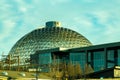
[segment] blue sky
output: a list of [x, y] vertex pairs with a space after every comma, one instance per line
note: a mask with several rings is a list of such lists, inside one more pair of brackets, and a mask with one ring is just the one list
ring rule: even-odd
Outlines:
[[61, 22], [63, 27], [69, 28], [74, 30], [80, 33], [90, 40], [93, 44], [100, 44], [107, 43], [116, 42], [120, 41], [120, 16], [120, 0], [0, 0], [0, 46], [0, 53], [1, 55], [3, 51], [7, 55], [9, 51], [16, 42], [23, 36], [29, 32], [39, 27], [43, 27], [47, 21], [59, 21]]

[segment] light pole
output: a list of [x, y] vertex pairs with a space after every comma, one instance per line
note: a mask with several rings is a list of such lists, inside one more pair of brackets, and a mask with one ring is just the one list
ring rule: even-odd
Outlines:
[[38, 67], [36, 65], [36, 80], [38, 80], [39, 75], [38, 72]]
[[40, 79], [39, 78], [39, 73], [41, 72], [41, 68], [38, 67], [40, 66], [36, 66], [36, 80]]

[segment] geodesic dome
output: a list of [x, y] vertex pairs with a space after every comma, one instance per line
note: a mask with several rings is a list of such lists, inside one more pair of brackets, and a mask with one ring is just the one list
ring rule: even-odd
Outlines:
[[37, 50], [43, 50], [55, 48], [61, 47], [62, 48], [72, 48], [83, 47], [92, 45], [90, 41], [80, 34], [72, 30], [58, 26], [60, 25], [60, 23], [55, 21], [51, 21], [46, 23], [46, 27], [42, 28], [40, 28], [36, 29], [29, 33], [24, 36], [18, 41], [16, 43], [12, 48], [9, 53], [10, 56], [11, 54], [11, 58], [14, 58], [14, 56], [20, 56], [20, 63], [25, 63], [25, 60], [30, 58], [30, 54], [34, 54]]

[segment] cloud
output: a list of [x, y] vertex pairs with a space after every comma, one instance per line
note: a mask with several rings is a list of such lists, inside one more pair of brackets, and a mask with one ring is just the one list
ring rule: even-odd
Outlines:
[[98, 12], [93, 12], [92, 15], [97, 18], [98, 18], [99, 22], [99, 23], [103, 24], [107, 22], [110, 16], [110, 13], [105, 11], [96, 11]]
[[[19, 39], [25, 34], [32, 30], [33, 30], [38, 26], [43, 26], [46, 21], [51, 20], [57, 20], [61, 22], [64, 26], [65, 27], [69, 28], [78, 32], [84, 35], [89, 39], [95, 44], [99, 44], [99, 43], [115, 41], [119, 40], [119, 36], [120, 28], [119, 29], [120, 23], [119, 25], [120, 21], [119, 15], [120, 11], [120, 5], [119, 7], [120, 0], [110, 0], [112, 1], [106, 0], [80, 0], [76, 1], [72, 0], [11, 0], [13, 1], [5, 0], [0, 0], [0, 6], [1, 4], [0, 11], [1, 11], [0, 14], [1, 14], [0, 19], [0, 29], [2, 30], [0, 36], [0, 41], [1, 47], [8, 48], [6, 49], [11, 48], [15, 42]], [[9, 40], [9, 42], [5, 43], [4, 39], [5, 40]], [[9, 48], [5, 47], [8, 46], [9, 44]]]
[[[14, 21], [10, 20], [6, 20], [2, 21], [3, 28], [0, 35], [0, 46], [1, 44], [0, 49], [3, 53], [3, 51], [9, 52], [8, 51], [10, 48], [10, 44], [14, 42], [11, 41], [11, 37], [9, 36], [13, 36], [12, 32], [14, 31], [16, 24]], [[13, 41], [14, 41], [14, 40], [13, 39]], [[9, 47], [9, 48], [8, 49], [8, 47]], [[1, 53], [1, 52], [0, 51], [0, 53]]]
[[1, 34], [0, 33], [1, 39], [3, 39], [8, 36], [12, 34], [11, 33], [14, 29], [16, 25], [16, 23], [14, 21], [10, 20], [5, 20], [2, 22], [3, 28], [3, 30]]
[[[99, 26], [99, 30], [98, 34], [94, 34], [95, 36], [99, 35], [100, 36], [96, 38], [100, 41], [99, 42], [96, 40], [93, 41], [96, 43], [103, 43], [114, 42], [119, 41], [118, 37], [119, 35], [120, 29], [119, 25], [120, 27], [119, 21], [120, 23], [120, 21], [117, 16], [112, 16], [117, 14], [115, 12], [114, 14], [110, 12], [99, 12], [94, 14], [96, 17], [98, 21], [98, 26], [97, 24], [95, 25], [96, 27]], [[101, 38], [102, 36], [102, 40]]]
[[65, 3], [69, 2], [71, 0], [50, 0], [50, 2], [53, 6], [54, 5]]
[[84, 2], [90, 3], [95, 2], [95, 0], [81, 0]]
[[92, 27], [93, 25], [90, 20], [86, 17], [84, 16], [80, 16], [82, 17], [76, 17], [73, 19], [76, 23], [77, 24], [82, 25], [80, 26]]
[[106, 43], [119, 41], [120, 24], [119, 25], [120, 20], [118, 16], [119, 15], [114, 12], [108, 11], [110, 10], [106, 11], [97, 10], [92, 12], [87, 13], [85, 12], [80, 14], [82, 15], [79, 15], [73, 18], [74, 27], [76, 30], [76, 31], [81, 33], [87, 37], [93, 44], [101, 44]]
[[31, 8], [30, 4], [22, 0], [15, 0], [15, 2], [13, 3], [17, 4], [18, 8], [17, 6], [17, 9], [19, 12], [24, 14], [25, 12], [26, 14], [29, 9], [30, 8]]
[[0, 18], [1, 22], [0, 27], [2, 28], [1, 35], [0, 33], [1, 39], [0, 40], [2, 40], [6, 38], [7, 37], [11, 36], [13, 30], [14, 31], [16, 29], [16, 25], [17, 25], [18, 18], [20, 15], [19, 16], [16, 14], [20, 13], [17, 11], [17, 6], [15, 7], [16, 4], [12, 1], [8, 2], [10, 1], [5, 0], [1, 0], [0, 2], [1, 6], [0, 8], [1, 12], [0, 14], [1, 14]]
[[21, 12], [26, 12], [27, 10], [27, 8], [21, 6], [19, 9]]

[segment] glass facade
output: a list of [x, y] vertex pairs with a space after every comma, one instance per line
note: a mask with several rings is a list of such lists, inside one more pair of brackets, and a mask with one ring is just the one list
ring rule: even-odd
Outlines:
[[62, 64], [58, 66], [64, 65], [61, 63], [65, 63], [64, 62], [68, 64], [68, 63], [72, 63], [73, 65], [80, 64], [80, 68], [81, 66], [82, 70], [86, 70], [85, 69], [87, 63], [89, 67], [90, 65], [89, 70], [90, 68], [92, 69], [96, 72], [97, 71], [103, 70], [107, 68], [111, 68], [115, 66], [119, 66], [120, 64], [120, 49], [114, 48], [116, 49], [107, 49], [101, 48], [103, 49], [90, 50], [74, 51], [72, 51], [72, 52], [68, 50], [67, 52], [58, 51], [49, 53], [44, 53], [40, 54], [42, 53], [39, 54], [39, 58], [38, 60], [39, 64], [44, 65], [46, 65], [54, 63], [58, 65], [58, 64]]
[[70, 62], [69, 61], [69, 53], [65, 52], [55, 52], [53, 53], [52, 54], [52, 61], [57, 64], [66, 63]]
[[49, 66], [52, 62], [52, 58], [51, 53], [38, 53], [36, 54], [31, 54], [30, 57], [31, 62], [29, 68], [41, 68], [43, 72], [48, 72], [49, 70]]
[[108, 49], [106, 53], [104, 50], [105, 49], [101, 50], [97, 50], [93, 51], [95, 50], [91, 51], [93, 50], [89, 51], [85, 51], [88, 53], [82, 52], [76, 52], [70, 53], [70, 61], [74, 64], [79, 63], [83, 69], [86, 63], [91, 65], [91, 67], [95, 70], [93, 71], [97, 71], [104, 70], [104, 69], [114, 67], [116, 65], [120, 65], [120, 49], [112, 49], [114, 50]]
[[114, 61], [114, 50], [108, 50], [107, 54], [108, 62], [108, 68], [113, 67], [115, 66]]
[[47, 64], [51, 64], [52, 63], [51, 54], [52, 53], [40, 53], [38, 56], [40, 57], [38, 58], [39, 60], [38, 64], [46, 65]]
[[86, 56], [85, 52], [81, 52], [77, 53], [70, 53], [70, 63], [71, 61], [74, 65], [75, 64], [79, 63], [80, 64], [82, 69], [84, 69], [84, 67], [86, 63]]
[[118, 65], [120, 65], [120, 49], [118, 49]]
[[37, 64], [37, 66], [35, 65], [32, 67], [36, 68], [34, 67], [40, 67], [41, 68], [43, 72], [48, 72], [51, 68], [56, 67], [57, 69], [59, 65], [59, 69], [61, 69], [64, 63], [65, 64], [69, 63], [69, 53], [65, 52], [56, 52], [52, 53], [54, 52], [47, 53], [43, 52], [45, 53], [41, 53], [37, 52], [36, 54], [31, 54], [30, 58], [32, 62], [31, 61], [31, 66], [33, 64]]
[[105, 67], [105, 55], [103, 51], [99, 51], [101, 52], [93, 52], [93, 61], [94, 65], [93, 63], [94, 69], [94, 71], [98, 71], [104, 69]]

